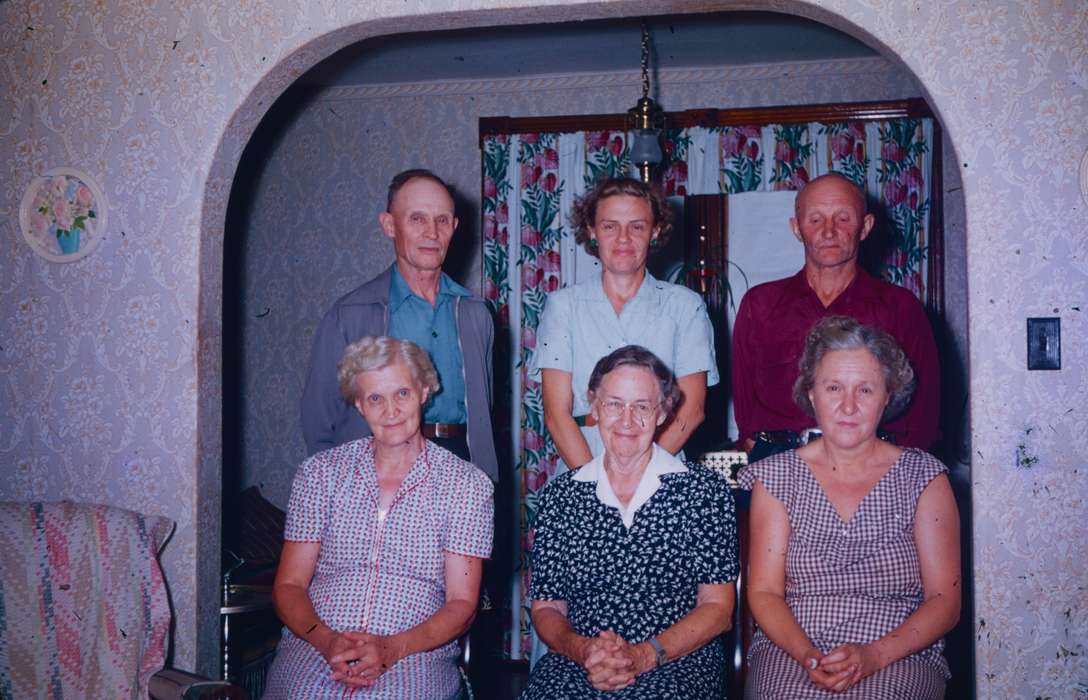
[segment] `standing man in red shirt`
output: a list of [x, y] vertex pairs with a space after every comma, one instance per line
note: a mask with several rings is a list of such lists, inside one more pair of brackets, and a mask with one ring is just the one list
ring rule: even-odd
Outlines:
[[812, 180], [797, 194], [791, 228], [805, 248], [805, 267], [795, 276], [755, 286], [744, 296], [734, 325], [732, 343], [732, 371], [734, 406], [740, 444], [752, 461], [804, 444], [814, 421], [793, 402], [792, 392], [806, 335], [816, 320], [829, 315], [846, 315], [889, 332], [904, 349], [916, 374], [917, 388], [912, 402], [904, 413], [882, 426], [889, 439], [901, 446], [929, 449], [938, 437], [939, 369], [933, 333], [922, 305], [909, 290], [871, 277], [857, 264], [860, 245], [874, 226], [874, 216], [866, 212], [864, 192], [841, 174], [831, 173]]

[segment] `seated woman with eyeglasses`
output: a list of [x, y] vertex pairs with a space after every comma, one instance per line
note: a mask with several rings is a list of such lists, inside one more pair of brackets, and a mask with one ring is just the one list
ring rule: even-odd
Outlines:
[[541, 494], [535, 525], [530, 593], [533, 625], [550, 650], [534, 668], [522, 699], [595, 698], [603, 691], [616, 698], [721, 698], [724, 694], [724, 650], [719, 636], [730, 627], [738, 565], [733, 501], [727, 482], [699, 465], [686, 465], [654, 442], [654, 434], [676, 407], [679, 391], [675, 377], [657, 357], [641, 346], [625, 346], [599, 360], [589, 378], [589, 400], [604, 450], [580, 469], [557, 476]]

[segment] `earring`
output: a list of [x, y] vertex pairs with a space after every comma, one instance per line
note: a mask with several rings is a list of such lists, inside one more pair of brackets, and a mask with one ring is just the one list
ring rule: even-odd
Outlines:
[[660, 243], [659, 239], [655, 237], [651, 240], [649, 244], [650, 248], [654, 248], [655, 249], [659, 247]]
[[598, 242], [595, 238], [588, 239], [588, 246], [591, 252], [596, 252], [598, 248]]

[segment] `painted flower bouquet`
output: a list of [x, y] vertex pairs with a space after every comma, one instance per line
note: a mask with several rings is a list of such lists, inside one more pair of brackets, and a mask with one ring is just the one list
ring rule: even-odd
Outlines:
[[30, 219], [31, 228], [36, 236], [44, 236], [48, 233], [55, 238], [61, 253], [66, 255], [78, 252], [80, 248], [80, 232], [87, 230], [88, 220], [96, 218], [94, 196], [90, 188], [77, 178], [67, 175], [56, 175], [40, 187], [34, 197]]

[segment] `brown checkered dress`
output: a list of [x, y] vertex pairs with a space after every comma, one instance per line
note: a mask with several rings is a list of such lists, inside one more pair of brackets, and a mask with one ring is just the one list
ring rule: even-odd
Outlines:
[[[948, 470], [928, 452], [908, 448], [862, 501], [850, 521], [845, 525], [806, 464], [793, 450], [753, 463], [739, 474], [741, 486], [750, 489], [757, 480], [786, 507], [791, 528], [785, 573], [785, 599], [791, 611], [814, 645], [825, 653], [842, 644], [873, 642], [899, 625], [922, 604], [924, 593], [912, 528], [919, 496], [932, 479]], [[770, 699], [851, 698], [870, 700], [889, 698], [942, 699], [949, 668], [942, 654], [943, 640], [897, 662], [858, 683], [847, 693], [830, 693], [814, 686], [801, 666], [758, 630], [749, 653], [750, 670], [745, 697]]]

